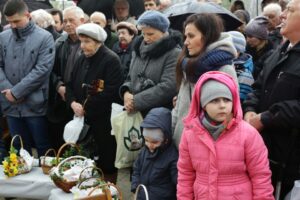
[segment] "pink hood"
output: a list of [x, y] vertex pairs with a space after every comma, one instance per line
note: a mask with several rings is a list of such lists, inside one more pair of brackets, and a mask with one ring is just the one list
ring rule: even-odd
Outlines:
[[193, 93], [188, 115], [183, 120], [184, 124], [199, 116], [203, 112], [200, 101], [201, 90], [202, 86], [207, 80], [212, 79], [220, 82], [226, 85], [227, 85], [231, 92], [233, 97], [233, 118], [229, 124], [228, 123], [228, 128], [232, 125], [241, 120], [243, 115], [242, 112], [240, 100], [238, 87], [236, 83], [233, 78], [229, 75], [225, 73], [218, 71], [211, 71], [205, 73], [200, 77], [195, 86], [194, 93]]

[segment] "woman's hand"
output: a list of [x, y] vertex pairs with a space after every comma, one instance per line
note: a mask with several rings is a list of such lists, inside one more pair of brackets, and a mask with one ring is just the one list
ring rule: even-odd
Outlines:
[[75, 115], [76, 116], [80, 117], [84, 116], [84, 110], [82, 105], [81, 104], [74, 101], [71, 103], [71, 108], [72, 108]]
[[130, 113], [134, 111], [133, 95], [129, 92], [128, 91], [124, 93], [124, 106], [127, 112]]

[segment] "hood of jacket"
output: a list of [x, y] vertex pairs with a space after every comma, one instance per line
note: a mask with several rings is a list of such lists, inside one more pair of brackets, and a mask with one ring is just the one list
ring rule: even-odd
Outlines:
[[[136, 54], [138, 57], [145, 56], [149, 57], [150, 58], [157, 58], [163, 55], [177, 46], [179, 47], [182, 43], [182, 36], [180, 32], [176, 31], [169, 31], [169, 35], [167, 35], [163, 37], [159, 40], [153, 43], [145, 46], [143, 42], [144, 40], [143, 36], [139, 36], [134, 42], [133, 46], [133, 50]], [[146, 55], [141, 55], [144, 54]]]
[[237, 57], [237, 50], [236, 50], [232, 41], [232, 39], [229, 33], [223, 32], [222, 32], [219, 39], [215, 42], [209, 45], [206, 49], [203, 55], [205, 55], [207, 52], [218, 49], [219, 50], [223, 50], [230, 53], [235, 57]]
[[197, 118], [203, 113], [203, 109], [201, 107], [200, 98], [202, 85], [208, 80], [212, 79], [220, 82], [226, 85], [230, 90], [232, 94], [233, 98], [233, 118], [230, 123], [229, 121], [228, 127], [229, 127], [238, 121], [242, 120], [242, 112], [240, 100], [239, 93], [238, 85], [237, 84], [231, 76], [225, 73], [218, 71], [211, 71], [202, 75], [197, 82], [195, 86], [194, 91], [191, 102], [188, 115], [187, 116], [184, 120], [184, 124], [188, 123], [195, 118]]
[[171, 112], [169, 109], [162, 107], [158, 108], [152, 108], [146, 116], [141, 125], [142, 128], [159, 128], [163, 131], [165, 139], [168, 139], [168, 144], [170, 144], [172, 140], [171, 121]]

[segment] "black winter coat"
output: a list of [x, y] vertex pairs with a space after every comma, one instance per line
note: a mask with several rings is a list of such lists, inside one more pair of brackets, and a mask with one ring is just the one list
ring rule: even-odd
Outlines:
[[[121, 85], [123, 81], [121, 73], [121, 66], [120, 61], [117, 55], [106, 47], [103, 44], [98, 50], [94, 56], [88, 58], [84, 56], [86, 55], [81, 55], [76, 62], [74, 68], [72, 72], [71, 81], [67, 85], [67, 93], [66, 91], [67, 104], [70, 105], [74, 101], [78, 102], [83, 104], [87, 97], [86, 88], [81, 87], [83, 83], [88, 84], [92, 84], [92, 81], [100, 79], [104, 81], [104, 90], [100, 92], [95, 95], [91, 95], [85, 105], [85, 111], [86, 117], [88, 122], [95, 120], [97, 118], [105, 118], [109, 115], [110, 119], [111, 105], [118, 97], [118, 90]], [[108, 123], [110, 124], [110, 120]]]
[[129, 47], [125, 49], [121, 49], [120, 44], [120, 42], [116, 42], [118, 43], [115, 43], [112, 49], [119, 57], [121, 61], [122, 66], [122, 70], [124, 79], [125, 80], [129, 72], [130, 64], [132, 56], [132, 42], [127, 46]]
[[[244, 101], [244, 111], [254, 111], [257, 113], [262, 113], [261, 120], [264, 125], [264, 129], [262, 135], [265, 141], [269, 151], [269, 157], [273, 160], [285, 163], [288, 158], [294, 163], [298, 165], [300, 162], [300, 142], [299, 138], [300, 130], [300, 43], [296, 44], [294, 47], [287, 51], [286, 50], [290, 42], [286, 42], [282, 47], [277, 49], [266, 61], [263, 70], [253, 86], [253, 93], [250, 93], [248, 100]], [[292, 136], [292, 132], [299, 132], [297, 136], [297, 140]], [[291, 148], [295, 148], [292, 151]]]
[[264, 47], [258, 51], [256, 51], [256, 48], [253, 48], [249, 46], [246, 46], [246, 53], [250, 54], [252, 56], [254, 68], [253, 74], [253, 78], [256, 80], [259, 74], [262, 70], [264, 65], [264, 61], [273, 53], [274, 49], [273, 43], [272, 42], [268, 40], [268, 41]]
[[[87, 58], [85, 55], [81, 55], [75, 63], [70, 82], [66, 85], [66, 96], [68, 107], [74, 101], [84, 104], [85, 116], [85, 121], [90, 127], [88, 134], [90, 134], [95, 138], [96, 145], [94, 150], [99, 158], [96, 165], [101, 168], [106, 173], [111, 173], [115, 172], [114, 163], [116, 152], [116, 144], [115, 139], [111, 134], [111, 125], [110, 121], [111, 113], [111, 104], [119, 98], [118, 93], [119, 88], [123, 82], [121, 71], [121, 64], [117, 55], [106, 47], [103, 44], [92, 57]], [[86, 88], [81, 87], [83, 83], [91, 85], [94, 80], [100, 80], [104, 80], [104, 88], [102, 92], [99, 92], [94, 95], [90, 95], [88, 99], [87, 98], [88, 94]]]

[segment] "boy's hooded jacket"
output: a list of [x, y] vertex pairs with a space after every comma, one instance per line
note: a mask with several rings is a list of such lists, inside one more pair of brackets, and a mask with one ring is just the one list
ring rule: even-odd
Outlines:
[[[134, 192], [139, 184], [144, 184], [147, 188], [149, 196], [149, 199], [158, 200], [176, 200], [177, 169], [178, 152], [175, 146], [172, 142], [171, 119], [171, 112], [167, 109], [162, 107], [152, 109], [147, 115], [141, 125], [142, 128], [159, 128], [163, 131], [165, 138], [169, 140], [166, 144], [162, 144], [153, 154], [148, 150], [146, 146], [142, 149], [137, 159], [134, 164], [133, 169], [132, 181], [130, 190]], [[145, 199], [141, 191], [138, 196], [138, 200]]]
[[[184, 129], [179, 148], [178, 173], [177, 200], [189, 200], [193, 199], [198, 200], [227, 200], [231, 199], [256, 200], [273, 200], [273, 188], [271, 184], [271, 173], [267, 156], [268, 152], [260, 135], [251, 125], [242, 120], [242, 113], [238, 91], [238, 87], [234, 80], [228, 75], [221, 72], [212, 71], [202, 75], [195, 86], [190, 108], [189, 113], [184, 120]], [[199, 117], [203, 111], [200, 104], [201, 87], [208, 79], [214, 79], [228, 86], [232, 93], [233, 99], [233, 118], [215, 142], [211, 136], [201, 123]]]

